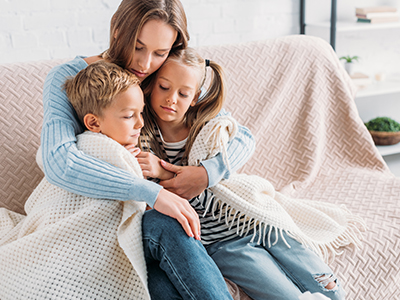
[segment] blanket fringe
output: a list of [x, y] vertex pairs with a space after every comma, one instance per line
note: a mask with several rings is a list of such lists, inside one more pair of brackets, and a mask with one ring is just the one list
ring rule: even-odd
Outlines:
[[[280, 238], [288, 248], [292, 248], [285, 238], [284, 233], [310, 249], [322, 258], [326, 262], [330, 262], [337, 256], [342, 254], [343, 250], [338, 249], [353, 243], [357, 249], [360, 249], [362, 242], [360, 238], [361, 232], [367, 229], [366, 223], [361, 217], [353, 215], [344, 207], [342, 208], [348, 212], [347, 219], [348, 224], [345, 231], [338, 236], [335, 240], [324, 243], [313, 241], [306, 237], [281, 228], [277, 227], [256, 219], [248, 215], [237, 210], [229, 204], [218, 199], [208, 199], [205, 206], [204, 216], [210, 211], [213, 218], [221, 222], [222, 216], [225, 215], [225, 224], [231, 229], [236, 225], [236, 233], [240, 236], [247, 236], [251, 229], [253, 232], [253, 236], [250, 242], [255, 242], [260, 245], [270, 248], [277, 244]], [[274, 232], [275, 241], [271, 241]], [[240, 223], [244, 216], [244, 222]]]
[[229, 141], [235, 136], [237, 131], [237, 127], [235, 121], [231, 118], [226, 116], [224, 117], [218, 117], [222, 120], [227, 120], [230, 122], [227, 122], [229, 126], [227, 124], [217, 123], [208, 133], [205, 137], [205, 141], [209, 143], [211, 148], [209, 152], [215, 154], [220, 152], [222, 156], [224, 162], [228, 170], [230, 170], [230, 167], [227, 152], [227, 141], [223, 141], [227, 131], [229, 133], [228, 137]]

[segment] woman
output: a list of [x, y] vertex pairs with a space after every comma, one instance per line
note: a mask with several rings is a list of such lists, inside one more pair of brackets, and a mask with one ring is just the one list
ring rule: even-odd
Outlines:
[[145, 215], [142, 223], [146, 261], [156, 261], [161, 263], [148, 265], [148, 279], [151, 296], [157, 299], [173, 299], [181, 297], [191, 299], [229, 299], [230, 297], [218, 270], [200, 243], [200, 226], [198, 216], [186, 199], [198, 194], [207, 187], [214, 185], [244, 164], [254, 151], [254, 140], [246, 128], [241, 128], [237, 138], [229, 145], [228, 152], [231, 169], [228, 171], [220, 155], [198, 167], [182, 167], [173, 180], [158, 184], [134, 177], [129, 173], [79, 151], [76, 147], [76, 135], [84, 131], [84, 127], [77, 119], [76, 114], [62, 89], [66, 77], [73, 76], [88, 65], [102, 59], [115, 63], [131, 71], [143, 82], [161, 66], [171, 51], [186, 47], [189, 39], [186, 18], [182, 5], [178, 0], [151, 1], [141, 0], [123, 0], [111, 20], [110, 41], [110, 48], [101, 55], [89, 57], [77, 57], [73, 60], [53, 69], [46, 78], [43, 94], [44, 116], [41, 139], [42, 156], [45, 176], [49, 182], [66, 190], [87, 197], [103, 199], [143, 201], [155, 209]]

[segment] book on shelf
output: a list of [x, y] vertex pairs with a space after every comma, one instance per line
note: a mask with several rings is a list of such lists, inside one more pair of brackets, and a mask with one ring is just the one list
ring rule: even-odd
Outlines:
[[362, 88], [363, 88], [371, 84], [372, 82], [371, 78], [367, 75], [363, 73], [353, 73], [355, 74], [351, 74], [350, 76], [353, 82], [357, 87]]
[[372, 7], [357, 7], [356, 10], [356, 14], [364, 14], [373, 13], [380, 12], [378, 13], [389, 12], [397, 12], [397, 8], [396, 7], [386, 6], [374, 6]]
[[356, 13], [356, 17], [361, 18], [367, 19], [380, 18], [384, 18], [399, 17], [399, 13], [397, 12], [374, 12], [370, 13], [362, 14]]
[[370, 18], [372, 19], [366, 18], [360, 18], [360, 16], [357, 20], [357, 22], [364, 23], [370, 23], [372, 24], [383, 23], [398, 22], [400, 19], [398, 15], [397, 17], [393, 17], [387, 18], [388, 17], [382, 18]]

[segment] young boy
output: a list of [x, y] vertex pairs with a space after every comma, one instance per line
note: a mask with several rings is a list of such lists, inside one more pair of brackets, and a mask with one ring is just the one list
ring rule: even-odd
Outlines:
[[[149, 299], [142, 239], [142, 217], [147, 203], [140, 201], [118, 201], [87, 197], [57, 186], [52, 184], [44, 177], [25, 203], [26, 216], [21, 217], [15, 226], [9, 226], [0, 239], [0, 263], [2, 267], [0, 285], [0, 299], [30, 298], [43, 299], [50, 295], [53, 299], [72, 298], [107, 298], [130, 299]], [[143, 122], [141, 115], [144, 105], [143, 96], [137, 77], [115, 65], [103, 62], [92, 64], [73, 78], [69, 78], [65, 83], [65, 90], [83, 125], [88, 129], [76, 137], [79, 150], [107, 163], [118, 167], [127, 173], [132, 173], [135, 179], [144, 181], [140, 166], [135, 157], [120, 145], [137, 145]], [[69, 154], [70, 163], [80, 167], [83, 162], [73, 154]], [[85, 180], [78, 178], [80, 188], [90, 188]], [[122, 188], [111, 184], [106, 189], [114, 190]], [[66, 160], [65, 156], [57, 156], [57, 160]]]
[[[144, 105], [143, 94], [140, 87], [138, 78], [134, 75], [113, 64], [103, 61], [87, 66], [84, 72], [80, 72], [74, 77], [66, 81], [64, 85], [67, 95], [77, 114], [79, 119], [87, 130], [94, 132], [103, 134], [116, 141], [123, 146], [137, 145], [143, 124], [142, 113]], [[137, 148], [137, 154], [141, 151]]]

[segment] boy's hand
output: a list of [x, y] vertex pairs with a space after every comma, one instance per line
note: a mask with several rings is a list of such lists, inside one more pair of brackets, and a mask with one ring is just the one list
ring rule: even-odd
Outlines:
[[136, 156], [141, 152], [140, 148], [139, 148], [134, 144], [129, 144], [124, 146], [132, 155]]
[[168, 180], [160, 181], [160, 185], [183, 198], [187, 199], [191, 199], [201, 193], [207, 188], [208, 184], [208, 177], [206, 169], [202, 166], [197, 167], [195, 166], [176, 166], [168, 163], [162, 160], [161, 162], [162, 167], [167, 170], [176, 174], [174, 178]]
[[198, 240], [200, 240], [200, 225], [199, 216], [193, 208], [188, 201], [170, 192], [165, 189], [162, 189], [159, 194], [153, 208], [158, 211], [175, 219], [180, 223], [188, 236], [196, 238]]
[[147, 152], [141, 152], [140, 154], [136, 156], [143, 173], [143, 176], [148, 177], [161, 179], [159, 180], [166, 180], [174, 177], [176, 175], [175, 174], [164, 169], [161, 165], [161, 160], [156, 156], [151, 153]]

